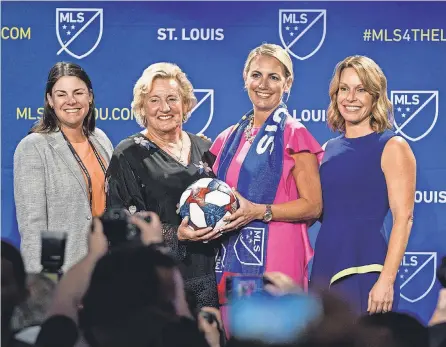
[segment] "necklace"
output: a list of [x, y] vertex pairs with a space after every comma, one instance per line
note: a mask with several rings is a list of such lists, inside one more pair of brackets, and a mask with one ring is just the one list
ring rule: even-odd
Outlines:
[[185, 166], [187, 165], [187, 163], [186, 161], [182, 159], [183, 150], [184, 146], [184, 142], [182, 136], [180, 138], [181, 142], [181, 146], [179, 155], [177, 155], [166, 146], [163, 146], [163, 148], [167, 150], [174, 158], [176, 160], [180, 163]]
[[181, 146], [179, 155], [177, 155], [167, 147], [169, 146], [165, 144], [164, 145], [163, 141], [154, 140], [151, 135], [147, 134], [145, 134], [146, 137], [159, 148], [168, 153], [173, 159], [177, 161], [184, 166], [188, 166], [187, 160], [189, 159], [183, 160], [182, 155], [183, 155], [184, 143], [182, 133], [180, 137], [181, 145]]
[[253, 143], [255, 137], [256, 136], [252, 134], [252, 130], [254, 122], [254, 117], [253, 114], [250, 118], [249, 124], [246, 127], [244, 131], [245, 140], [251, 144]]

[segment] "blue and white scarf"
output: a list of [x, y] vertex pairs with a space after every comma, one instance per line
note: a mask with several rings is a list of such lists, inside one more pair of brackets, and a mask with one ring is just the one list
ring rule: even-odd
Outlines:
[[[281, 103], [266, 120], [256, 136], [242, 164], [237, 185], [238, 192], [248, 200], [255, 203], [272, 204], [275, 198], [283, 168], [284, 129], [288, 113], [285, 105]], [[227, 274], [262, 275], [265, 271], [269, 225], [259, 220], [254, 220], [224, 240], [216, 260], [216, 273], [219, 289], [225, 286], [224, 282]], [[241, 140], [253, 114], [252, 109], [234, 127], [223, 148], [217, 173], [218, 178], [225, 181], [229, 167], [238, 149]]]

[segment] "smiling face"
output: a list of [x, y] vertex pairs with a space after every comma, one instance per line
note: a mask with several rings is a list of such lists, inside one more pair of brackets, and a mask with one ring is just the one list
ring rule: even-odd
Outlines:
[[175, 79], [156, 78], [153, 82], [151, 90], [147, 96], [144, 104], [144, 108], [147, 124], [147, 128], [151, 128], [155, 131], [165, 133], [171, 132], [182, 126], [184, 107], [181, 96], [179, 83]]
[[371, 113], [373, 102], [373, 98], [371, 94], [366, 91], [355, 69], [351, 68], [345, 68], [341, 73], [339, 86], [337, 94], [337, 106], [340, 113], [346, 122], [346, 126], [351, 125], [357, 125], [366, 122], [368, 123], [369, 117]]
[[249, 97], [253, 104], [255, 111], [270, 111], [274, 109], [278, 106], [282, 99], [283, 94], [290, 89], [291, 80], [286, 78], [283, 64], [277, 59], [271, 56], [263, 55], [258, 55], [252, 59], [249, 69], [244, 78]]
[[89, 91], [87, 86], [80, 78], [73, 76], [63, 76], [57, 80], [52, 89], [51, 94], [47, 93], [47, 98], [49, 105], [53, 108], [62, 128], [64, 127], [75, 128], [82, 127], [83, 122], [88, 113], [90, 105], [92, 101], [92, 96]]

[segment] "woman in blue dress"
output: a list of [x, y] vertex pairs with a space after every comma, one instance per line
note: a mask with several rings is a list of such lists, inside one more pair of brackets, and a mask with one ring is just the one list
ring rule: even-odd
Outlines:
[[[320, 168], [324, 208], [322, 223], [315, 246], [315, 253], [310, 286], [320, 288], [329, 288], [345, 298], [357, 313], [374, 313], [387, 312], [397, 307], [399, 288], [397, 272], [406, 248], [413, 220], [416, 173], [416, 161], [408, 143], [391, 131], [393, 111], [391, 103], [387, 96], [387, 80], [379, 66], [370, 58], [362, 56], [351, 56], [337, 64], [329, 89], [331, 101], [328, 111], [328, 124], [332, 129], [341, 133], [339, 137], [330, 140], [326, 143], [325, 152]], [[393, 218], [393, 226], [388, 244], [381, 232], [385, 217], [390, 208]]]

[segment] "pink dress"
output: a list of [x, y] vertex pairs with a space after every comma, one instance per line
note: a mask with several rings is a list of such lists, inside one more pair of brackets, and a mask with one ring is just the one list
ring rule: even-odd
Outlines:
[[[308, 286], [308, 276], [307, 265], [313, 254], [307, 231], [307, 223], [285, 222], [279, 222], [271, 221], [270, 226], [270, 231], [268, 239], [267, 248], [266, 271], [279, 271], [289, 276], [305, 290]], [[322, 157], [323, 151], [320, 145], [303, 125], [292, 117], [287, 117], [284, 133], [284, 145], [285, 143], [283, 169], [275, 198], [274, 205], [298, 199], [299, 195], [292, 172], [295, 162], [291, 155], [299, 152], [306, 151], [317, 155], [319, 162]], [[226, 181], [232, 187], [237, 187], [237, 183], [241, 166], [251, 145], [242, 135], [240, 144], [227, 172]], [[210, 150], [217, 158], [213, 167], [214, 172], [217, 172], [223, 147], [231, 132], [232, 126], [220, 134], [215, 141]], [[253, 128], [253, 134], [257, 134], [260, 128]], [[258, 188], [261, 189], [261, 181]]]

